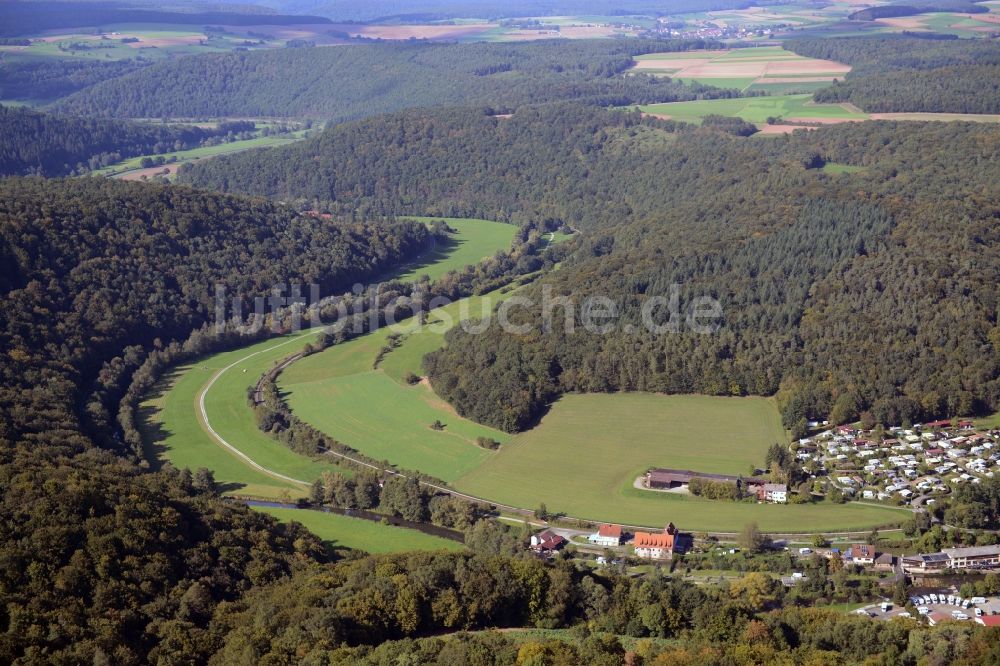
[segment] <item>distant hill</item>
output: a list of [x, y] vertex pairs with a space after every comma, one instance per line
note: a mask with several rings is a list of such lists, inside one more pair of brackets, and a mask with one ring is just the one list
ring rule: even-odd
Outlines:
[[[96, 26], [115, 23], [160, 23], [204, 26], [213, 24], [234, 25], [255, 25], [263, 22], [262, 15], [236, 11], [178, 12], [149, 9], [140, 9], [111, 2], [8, 2], [0, 3], [0, 36], [12, 36], [29, 34], [52, 29]], [[266, 14], [266, 23], [276, 25], [314, 23], [330, 23], [329, 19], [316, 16], [295, 16], [283, 14]]]
[[863, 21], [873, 21], [880, 18], [889, 18], [918, 15], [926, 13], [945, 12], [978, 13], [988, 13], [988, 8], [968, 0], [936, 0], [930, 3], [919, 3], [903, 2], [866, 8], [853, 13], [847, 17], [852, 20]]
[[199, 56], [157, 64], [125, 76], [100, 83], [56, 103], [53, 109], [63, 113], [120, 118], [226, 116], [314, 117], [342, 121], [414, 107], [479, 105], [508, 110], [525, 104], [572, 99], [603, 105], [612, 105], [693, 99], [698, 95], [723, 96], [734, 94], [704, 87], [689, 87], [670, 80], [648, 76], [621, 76], [633, 63], [633, 55], [656, 51], [697, 49], [714, 46], [704, 40], [596, 40], [578, 41], [552, 40], [529, 43], [430, 44], [419, 42], [394, 42], [334, 47], [304, 48]]
[[535, 16], [576, 15], [604, 15], [621, 16], [641, 14], [656, 15], [750, 7], [759, 4], [754, 0], [676, 0], [666, 3], [661, 0], [559, 0], [366, 0], [362, 2], [355, 0], [262, 0], [261, 3], [286, 12], [306, 12], [329, 17], [339, 21], [371, 22], [377, 20], [423, 21], [453, 18], [501, 18]]

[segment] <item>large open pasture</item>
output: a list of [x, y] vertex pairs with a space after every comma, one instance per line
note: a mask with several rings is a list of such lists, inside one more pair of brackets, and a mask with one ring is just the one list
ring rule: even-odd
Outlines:
[[425, 534], [416, 530], [384, 524], [358, 518], [354, 518], [332, 513], [288, 508], [254, 507], [255, 509], [273, 516], [282, 522], [298, 522], [333, 547], [344, 547], [361, 550], [371, 553], [389, 553], [393, 552], [447, 550], [457, 551], [465, 548], [462, 544], [451, 540]]
[[[440, 330], [411, 329], [412, 321], [400, 328], [402, 343], [373, 368], [374, 358], [387, 342], [387, 328], [298, 361], [283, 373], [279, 382], [295, 414], [366, 455], [406, 468], [423, 471], [452, 483], [458, 490], [507, 504], [530, 508], [544, 502], [550, 509], [578, 517], [654, 526], [671, 520], [685, 528], [737, 532], [746, 522], [755, 521], [770, 531], [847, 530], [897, 522], [908, 514], [888, 508], [855, 504], [845, 505], [769, 506], [704, 501], [687, 496], [633, 488], [636, 477], [652, 466], [694, 469], [707, 472], [747, 474], [751, 465], [761, 466], [768, 445], [788, 440], [776, 408], [769, 399], [645, 394], [597, 394], [564, 396], [533, 430], [512, 436], [461, 418], [424, 383], [411, 386], [402, 379], [407, 372], [419, 372], [421, 356], [442, 344]], [[474, 444], [476, 436], [488, 436], [503, 442], [500, 451], [487, 451]], [[459, 303], [430, 315], [432, 324], [458, 315]], [[467, 311], [481, 313], [482, 299], [472, 299]], [[428, 426], [439, 419], [446, 427], [438, 432]]]
[[752, 520], [768, 531], [846, 530], [901, 520], [907, 513], [873, 506], [823, 504], [794, 506], [706, 501], [683, 495], [634, 488], [635, 478], [653, 466], [733, 474], [747, 474], [751, 465], [761, 466], [768, 445], [787, 440], [776, 407], [766, 398], [732, 398], [689, 395], [630, 394], [566, 395], [557, 402], [536, 428], [521, 434], [475, 470], [454, 482], [457, 489], [508, 504], [533, 507], [545, 502], [548, 509], [577, 517], [643, 525], [660, 525], [672, 521], [686, 530], [736, 531]]
[[785, 89], [807, 92], [829, 85], [835, 79], [842, 78], [850, 70], [850, 66], [835, 62], [804, 57], [776, 46], [763, 46], [728, 50], [675, 52], [648, 54], [636, 57], [635, 71], [656, 74], [668, 75], [686, 82], [696, 82], [723, 88], [734, 88], [740, 90], [766, 90], [770, 92], [779, 84]]
[[[147, 454], [153, 465], [168, 462], [177, 467], [209, 467], [226, 493], [268, 498], [304, 496], [308, 486], [270, 475], [248, 466], [240, 457], [217, 442], [208, 430], [200, 411], [200, 399], [204, 392], [205, 408], [212, 426], [221, 437], [268, 470], [308, 483], [320, 477], [324, 470], [337, 471], [337, 466], [324, 460], [313, 460], [293, 452], [268, 435], [257, 429], [254, 413], [247, 403], [246, 388], [277, 361], [300, 348], [315, 335], [314, 331], [261, 342], [243, 349], [215, 355], [175, 369], [162, 380], [160, 385], [142, 404], [140, 413]], [[216, 378], [209, 391], [205, 389]]]

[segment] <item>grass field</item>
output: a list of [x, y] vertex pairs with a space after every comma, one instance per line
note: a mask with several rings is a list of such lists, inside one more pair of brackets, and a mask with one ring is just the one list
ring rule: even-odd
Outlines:
[[[535, 429], [512, 437], [461, 418], [426, 385], [409, 386], [402, 379], [406, 372], [418, 373], [421, 356], [441, 345], [441, 333], [425, 329], [407, 334], [405, 327], [402, 346], [390, 352], [377, 370], [371, 364], [390, 331], [383, 330], [334, 347], [296, 363], [281, 375], [280, 384], [296, 414], [325, 432], [372, 457], [428, 473], [453, 483], [458, 490], [517, 506], [533, 507], [544, 501], [550, 509], [578, 517], [654, 526], [671, 520], [686, 528], [737, 532], [746, 522], [757, 521], [763, 529], [774, 531], [845, 530], [895, 522], [908, 514], [884, 508], [860, 505], [767, 506], [705, 501], [674, 494], [634, 489], [633, 480], [650, 466], [688, 468], [708, 472], [746, 474], [751, 464], [761, 465], [768, 445], [788, 440], [776, 409], [768, 399], [640, 394], [565, 395]], [[490, 436], [504, 444], [498, 452], [484, 450], [473, 444], [475, 436]], [[436, 418], [447, 425], [443, 432], [428, 427]], [[458, 304], [453, 304], [447, 314], [457, 315]], [[443, 317], [443, 312], [430, 316], [431, 323]], [[480, 300], [469, 308], [478, 312]]]
[[444, 219], [457, 233], [453, 234], [448, 243], [438, 243], [432, 252], [425, 254], [415, 263], [389, 275], [394, 279], [412, 281], [422, 275], [427, 275], [433, 281], [452, 270], [457, 270], [477, 263], [498, 251], [509, 249], [517, 230], [514, 225], [484, 220], [464, 218], [410, 217], [412, 219], [427, 222]]
[[205, 398], [205, 405], [213, 426], [222, 437], [263, 466], [287, 476], [309, 482], [319, 478], [324, 470], [339, 471], [331, 462], [315, 461], [295, 453], [257, 429], [253, 413], [246, 401], [246, 388], [274, 363], [299, 348], [314, 336], [314, 332], [265, 341], [247, 348], [215, 355], [176, 369], [163, 378], [158, 389], [143, 402], [140, 413], [148, 458], [155, 464], [167, 461], [177, 467], [209, 467], [226, 493], [272, 498], [305, 496], [306, 487], [270, 476], [251, 468], [240, 458], [216, 442], [205, 429], [198, 407], [199, 395], [215, 374], [241, 358], [249, 357], [221, 375]]
[[704, 116], [714, 114], [729, 116], [736, 116], [753, 123], [765, 123], [770, 116], [789, 121], [803, 121], [808, 119], [841, 120], [861, 120], [869, 118], [868, 114], [853, 111], [840, 104], [816, 104], [811, 101], [811, 96], [803, 94], [778, 96], [729, 99], [706, 100], [648, 105], [639, 107], [643, 112], [663, 116], [676, 120], [699, 123]]
[[[324, 470], [339, 470], [327, 460], [312, 460], [291, 451], [256, 427], [254, 415], [246, 400], [246, 389], [277, 362], [300, 348], [318, 334], [314, 330], [272, 339], [241, 349], [212, 356], [176, 369], [163, 378], [159, 386], [143, 401], [140, 414], [148, 459], [154, 464], [169, 462], [178, 467], [209, 467], [226, 492], [268, 498], [305, 495], [305, 486], [270, 476], [250, 467], [240, 458], [216, 442], [207, 431], [201, 418], [198, 402], [201, 393], [216, 374], [225, 369], [205, 395], [205, 408], [214, 429], [228, 442], [266, 468], [295, 479], [310, 482], [320, 477]], [[479, 240], [474, 220], [453, 221], [465, 241], [449, 247], [455, 253], [473, 244], [487, 255], [509, 246], [515, 227], [485, 221], [481, 227], [494, 246]], [[442, 338], [436, 327], [430, 327], [412, 337], [419, 348], [409, 357], [403, 355], [388, 365], [400, 383], [408, 367], [419, 369], [420, 349]], [[350, 345], [336, 345], [328, 353], [346, 354], [362, 367], [369, 366], [389, 331], [383, 330], [359, 339], [354, 343], [374, 344], [382, 340], [369, 355], [352, 354]], [[453, 267], [457, 265], [450, 252], [438, 255], [436, 264], [421, 266], [432, 271], [439, 265]], [[310, 358], [325, 358], [326, 354], [318, 354]]]
[[257, 137], [255, 138], [167, 153], [160, 155], [138, 156], [124, 160], [93, 172], [94, 175], [115, 176], [125, 176], [130, 172], [142, 169], [141, 162], [144, 157], [158, 158], [162, 157], [166, 160], [173, 159], [172, 165], [176, 166], [187, 162], [191, 162], [210, 157], [238, 152], [255, 148], [274, 147], [289, 144], [305, 138], [306, 129], [285, 134]]
[[[424, 383], [410, 386], [404, 379], [408, 373], [421, 374], [421, 360], [425, 354], [441, 346], [445, 330], [466, 312], [474, 318], [482, 317], [503, 295], [495, 294], [466, 299], [428, 313], [428, 326], [419, 327], [413, 318], [394, 328], [404, 336], [401, 346], [390, 352], [376, 370], [373, 365], [376, 356], [393, 330], [385, 328], [302, 359], [283, 372], [279, 379], [279, 385], [292, 409], [297, 415], [326, 433], [369, 456], [409, 469], [417, 469], [447, 481], [455, 479], [473, 469], [495, 454], [474, 444], [477, 437], [489, 437], [502, 442], [510, 441], [509, 435], [460, 417]], [[436, 419], [445, 424], [444, 430], [438, 431], [429, 428]]]
[[879, 507], [856, 505], [825, 505], [787, 506], [705, 501], [688, 496], [633, 488], [634, 479], [649, 467], [655, 466], [744, 475], [752, 464], [761, 466], [768, 445], [787, 440], [776, 408], [765, 398], [731, 398], [700, 396], [669, 396], [636, 393], [604, 395], [567, 395], [557, 402], [536, 428], [519, 435], [482, 465], [454, 483], [459, 490], [518, 506], [534, 507], [543, 502], [550, 509], [583, 518], [655, 526], [671, 521], [686, 529], [736, 531], [752, 520], [768, 531], [838, 530], [896, 521], [907, 514]]
[[464, 549], [462, 543], [425, 534], [416, 530], [373, 522], [368, 520], [309, 510], [263, 507], [253, 508], [273, 516], [282, 522], [298, 522], [331, 546], [352, 548], [372, 553], [389, 553], [422, 550], [426, 551], [439, 550], [457, 551]]

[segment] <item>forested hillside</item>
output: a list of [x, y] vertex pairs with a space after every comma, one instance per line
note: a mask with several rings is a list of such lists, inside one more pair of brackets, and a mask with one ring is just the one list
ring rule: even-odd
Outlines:
[[[436, 389], [466, 416], [513, 431], [529, 424], [552, 398], [565, 391], [649, 390], [730, 395], [778, 393], [788, 426], [819, 415], [847, 421], [868, 409], [884, 424], [1000, 407], [996, 286], [1000, 273], [996, 257], [1000, 128], [970, 124], [851, 123], [765, 142], [617, 113], [567, 105], [521, 110], [505, 121], [479, 111], [413, 112], [331, 128], [318, 137], [286, 149], [246, 154], [195, 166], [182, 176], [190, 183], [295, 200], [328, 202], [334, 210], [402, 212], [512, 219], [550, 218], [582, 229], [585, 241], [575, 257], [543, 281], [561, 295], [603, 294], [616, 300], [625, 312], [619, 324], [638, 324], [640, 296], [668, 296], [671, 283], [683, 285], [682, 299], [709, 294], [720, 299], [725, 314], [723, 331], [715, 335], [625, 333], [564, 335], [560, 330], [527, 336], [451, 333], [446, 350], [428, 358], [427, 368]], [[827, 160], [865, 168], [863, 175], [830, 177], [819, 169]], [[540, 331], [538, 309], [520, 314]]]
[[[58, 102], [53, 108], [63, 113], [109, 117], [309, 116], [339, 121], [415, 107], [475, 104], [506, 110], [525, 104], [571, 99], [603, 105], [693, 99], [699, 90], [653, 76], [621, 76], [632, 64], [631, 56], [645, 52], [702, 48], [711, 45], [701, 41], [598, 40], [573, 42], [554, 41], [514, 44], [486, 43], [449, 45], [418, 43], [395, 43], [292, 49], [191, 57], [159, 64], [91, 87]], [[734, 93], [711, 89], [714, 96]]]
[[917, 112], [1000, 113], [1000, 44], [993, 40], [936, 40], [900, 37], [794, 40], [786, 43], [786, 48], [805, 56], [837, 60], [852, 65], [852, 70], [845, 79], [815, 93], [814, 98], [818, 103], [850, 102], [869, 112]]
[[114, 78], [141, 68], [150, 63], [141, 58], [126, 60], [116, 60], [103, 62], [60, 60], [29, 60], [25, 61], [7, 60], [0, 61], [0, 98], [7, 100], [20, 100], [34, 102], [49, 102], [77, 91], [99, 82]]
[[272, 284], [297, 280], [322, 283], [327, 290], [342, 290], [425, 248], [426, 227], [413, 223], [386, 225], [331, 222], [302, 217], [270, 203], [158, 186], [95, 179], [51, 180], [10, 178], [0, 181], [0, 349], [5, 357], [0, 367], [0, 596], [4, 611], [0, 642], [0, 662], [31, 660], [136, 664], [156, 661], [157, 649], [197, 655], [205, 649], [205, 629], [217, 603], [288, 574], [296, 563], [327, 559], [325, 548], [304, 530], [278, 526], [269, 518], [222, 502], [188, 473], [145, 473], [125, 449], [112, 454], [96, 445], [116, 446], [112, 414], [145, 350], [186, 334], [211, 316], [216, 283], [243, 297], [267, 294]]
[[226, 135], [226, 127], [209, 129], [193, 126], [171, 126], [133, 123], [125, 121], [90, 119], [41, 113], [25, 108], [0, 106], [0, 176], [15, 175], [33, 175], [56, 176], [95, 169], [133, 156], [194, 148], [210, 136]]

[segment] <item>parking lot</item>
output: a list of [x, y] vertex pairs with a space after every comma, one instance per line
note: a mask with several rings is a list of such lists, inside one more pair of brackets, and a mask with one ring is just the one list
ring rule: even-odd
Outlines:
[[[965, 621], [975, 621], [977, 618], [991, 616], [1000, 612], [1000, 597], [981, 597], [963, 598], [954, 591], [940, 590], [932, 592], [915, 592], [911, 594], [910, 601], [917, 610], [917, 617], [926, 617], [928, 622], [932, 624], [948, 620]], [[905, 608], [886, 601], [879, 603], [875, 603], [854, 611], [858, 614], [863, 614], [875, 619], [886, 620], [901, 617], [912, 617], [913, 615]]]

